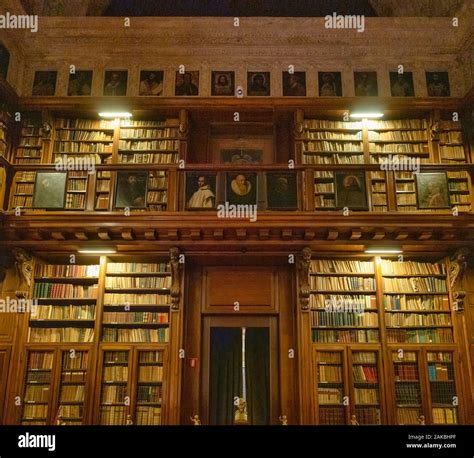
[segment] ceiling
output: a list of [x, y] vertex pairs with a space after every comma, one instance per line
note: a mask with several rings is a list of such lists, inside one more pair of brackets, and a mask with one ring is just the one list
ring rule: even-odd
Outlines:
[[131, 0], [20, 0], [27, 13], [48, 16], [152, 16], [266, 16], [289, 17], [320, 17], [334, 14], [350, 14], [385, 17], [449, 17], [455, 14], [463, 4], [473, 0], [299, 0], [290, 2], [286, 0]]

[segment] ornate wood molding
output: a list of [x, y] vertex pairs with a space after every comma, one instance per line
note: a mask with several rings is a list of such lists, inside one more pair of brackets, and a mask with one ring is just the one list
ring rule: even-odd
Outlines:
[[179, 260], [180, 252], [177, 247], [170, 248], [170, 262], [172, 282], [170, 290], [171, 300], [173, 310], [178, 310], [180, 301], [181, 293], [181, 272]]
[[310, 290], [311, 290], [309, 282], [310, 264], [312, 253], [311, 248], [305, 247], [301, 253], [301, 257], [298, 262], [299, 278], [299, 296], [301, 308], [302, 311], [309, 311], [309, 302]]
[[466, 295], [465, 291], [461, 290], [461, 283], [467, 268], [470, 249], [466, 247], [462, 247], [455, 252], [448, 261], [448, 276], [450, 284], [454, 307], [455, 311], [459, 312], [464, 310], [464, 300]]
[[28, 299], [32, 282], [34, 261], [31, 255], [21, 248], [14, 248], [12, 252], [15, 259], [15, 265], [17, 270], [18, 278], [18, 289], [15, 293], [18, 299]]

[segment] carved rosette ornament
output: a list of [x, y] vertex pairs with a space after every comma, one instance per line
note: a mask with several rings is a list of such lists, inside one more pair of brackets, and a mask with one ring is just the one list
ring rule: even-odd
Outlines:
[[309, 285], [310, 264], [312, 255], [312, 251], [309, 247], [305, 247], [302, 251], [302, 254], [298, 264], [299, 276], [299, 297], [301, 306], [301, 310], [305, 311], [309, 311], [310, 284]]
[[33, 257], [24, 250], [20, 248], [14, 248], [12, 251], [15, 261], [15, 266], [17, 271], [18, 279], [18, 290], [14, 293], [18, 299], [26, 299], [29, 297], [31, 285], [32, 284], [33, 268], [34, 262]]
[[181, 281], [179, 257], [180, 256], [179, 249], [175, 247], [170, 249], [170, 257], [171, 279], [171, 286], [170, 290], [171, 302], [171, 308], [178, 311], [179, 307], [181, 291], [180, 287]]
[[455, 252], [448, 261], [448, 277], [452, 293], [454, 310], [459, 312], [464, 310], [464, 303], [466, 292], [461, 290], [461, 283], [464, 275], [467, 269], [468, 262], [468, 258], [470, 254], [470, 250], [466, 247], [462, 247]]

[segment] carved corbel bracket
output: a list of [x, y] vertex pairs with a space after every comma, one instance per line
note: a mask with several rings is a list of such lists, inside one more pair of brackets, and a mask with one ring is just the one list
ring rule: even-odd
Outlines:
[[453, 307], [456, 312], [464, 311], [464, 301], [467, 293], [461, 289], [461, 283], [467, 269], [468, 261], [467, 261], [471, 251], [466, 247], [462, 247], [455, 252], [448, 261], [448, 279], [450, 284], [453, 301]]
[[176, 246], [170, 249], [170, 256], [171, 278], [172, 278], [171, 283], [170, 293], [171, 297], [171, 308], [174, 310], [178, 310], [180, 301], [181, 293], [181, 272], [179, 260], [180, 254], [179, 250]]
[[18, 299], [25, 299], [29, 298], [32, 281], [34, 261], [32, 256], [24, 250], [20, 248], [14, 248], [12, 251], [14, 258], [15, 266], [17, 271], [18, 279], [18, 290], [14, 293]]
[[301, 257], [298, 262], [299, 278], [299, 296], [301, 308], [302, 311], [308, 311], [309, 309], [310, 286], [309, 282], [310, 272], [310, 264], [311, 260], [312, 252], [311, 248], [305, 247], [301, 253]]

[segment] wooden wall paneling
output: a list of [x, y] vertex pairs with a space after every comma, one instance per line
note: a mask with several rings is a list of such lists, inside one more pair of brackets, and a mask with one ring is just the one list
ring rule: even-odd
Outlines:
[[120, 118], [116, 118], [114, 122], [115, 126], [113, 138], [113, 146], [111, 164], [116, 164], [120, 163], [119, 156], [120, 132], [121, 122]]
[[5, 345], [1, 344], [0, 347], [0, 424], [4, 424], [4, 417], [5, 397], [10, 366], [11, 345]]
[[183, 380], [181, 392], [182, 399], [181, 418], [181, 424], [186, 425], [192, 424], [190, 418], [198, 414], [202, 420], [203, 411], [203, 407], [200, 403], [200, 383], [202, 367], [202, 355], [201, 350], [202, 346], [201, 325], [201, 304], [204, 298], [204, 290], [206, 282], [203, 272], [203, 268], [198, 268], [188, 268], [185, 280], [184, 299], [185, 307], [183, 311], [185, 324], [184, 329], [184, 342], [185, 358], [183, 372]]
[[387, 191], [388, 205], [388, 211], [397, 211], [396, 190], [395, 179], [395, 175], [393, 171], [387, 171], [385, 172], [386, 180]]
[[179, 197], [184, 195], [184, 179], [185, 173], [183, 172], [179, 173], [176, 169], [169, 169], [167, 172], [168, 176], [168, 180], [167, 197], [168, 201], [167, 206], [167, 211], [180, 211], [185, 210], [180, 207]]
[[303, 200], [303, 204], [300, 208], [304, 211], [308, 211], [315, 212], [315, 198], [314, 175], [314, 170], [303, 170], [303, 185], [302, 190]]

